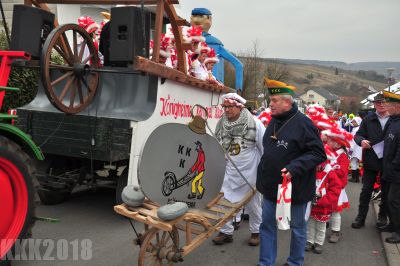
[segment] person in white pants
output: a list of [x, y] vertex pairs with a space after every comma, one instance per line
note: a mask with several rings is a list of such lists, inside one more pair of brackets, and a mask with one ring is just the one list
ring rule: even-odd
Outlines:
[[[248, 192], [255, 188], [257, 172], [257, 167], [263, 152], [262, 141], [265, 130], [263, 124], [250, 113], [244, 106], [247, 101], [235, 93], [228, 93], [222, 97], [223, 101], [222, 106], [225, 112], [223, 116], [219, 121], [216, 128], [216, 135], [223, 148], [240, 171], [247, 183], [233, 165], [229, 159], [227, 162], [223, 184], [221, 190], [224, 194], [224, 198], [232, 203], [240, 202]], [[251, 237], [248, 243], [252, 246], [259, 246], [259, 227], [261, 223], [261, 197], [258, 191], [246, 206], [249, 216], [249, 221]], [[231, 219], [222, 227], [218, 236], [213, 239], [214, 244], [219, 245], [233, 241], [234, 226]]]

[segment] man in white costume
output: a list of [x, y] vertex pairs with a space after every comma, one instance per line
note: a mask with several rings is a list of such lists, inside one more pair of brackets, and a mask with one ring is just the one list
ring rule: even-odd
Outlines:
[[[255, 187], [257, 172], [257, 167], [263, 152], [262, 140], [265, 130], [263, 124], [250, 113], [244, 106], [247, 101], [236, 93], [228, 93], [222, 97], [223, 101], [224, 115], [219, 121], [216, 128], [216, 135], [223, 148], [229, 155], [236, 166], [247, 180], [251, 186]], [[224, 180], [221, 191], [224, 193], [224, 198], [233, 203], [241, 201], [248, 192], [252, 189], [240, 175], [231, 162], [227, 159], [227, 164], [225, 172]], [[246, 206], [249, 216], [249, 224], [251, 237], [248, 243], [252, 246], [257, 246], [259, 243], [259, 228], [261, 221], [261, 215], [262, 211], [261, 204], [261, 196], [258, 191]], [[233, 241], [233, 236], [234, 228], [230, 220], [221, 229], [217, 237], [212, 240], [215, 244], [220, 245]]]

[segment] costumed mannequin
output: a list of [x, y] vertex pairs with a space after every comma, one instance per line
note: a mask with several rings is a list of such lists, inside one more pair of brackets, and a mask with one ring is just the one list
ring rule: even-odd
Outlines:
[[219, 82], [224, 83], [224, 59], [231, 63], [234, 67], [236, 72], [236, 80], [235, 89], [242, 90], [243, 82], [243, 66], [241, 62], [226, 49], [221, 41], [209, 33], [208, 32], [212, 24], [212, 15], [211, 11], [205, 8], [193, 8], [191, 16], [191, 24], [194, 25], [201, 26], [203, 30], [203, 35], [206, 39], [207, 45], [215, 50], [217, 55], [220, 57], [219, 63], [217, 63], [212, 72]]
[[[235, 93], [228, 93], [222, 97], [223, 101], [222, 105], [225, 111], [224, 115], [218, 122], [215, 133], [224, 150], [229, 154], [232, 160], [243, 175], [252, 186], [255, 186], [257, 167], [263, 150], [262, 145], [262, 139], [264, 134], [265, 128], [259, 120], [254, 118], [250, 112], [243, 106], [247, 101]], [[224, 198], [230, 202], [235, 203], [241, 201], [246, 194], [252, 189], [242, 178], [229, 159], [225, 171], [224, 179], [221, 191], [224, 193]], [[261, 221], [261, 195], [257, 192], [245, 207], [249, 214], [249, 224], [251, 237], [248, 243], [252, 246], [257, 246], [259, 243], [259, 228]], [[212, 241], [218, 245], [233, 241], [233, 234], [234, 228], [232, 221], [228, 221], [221, 229], [219, 235]]]

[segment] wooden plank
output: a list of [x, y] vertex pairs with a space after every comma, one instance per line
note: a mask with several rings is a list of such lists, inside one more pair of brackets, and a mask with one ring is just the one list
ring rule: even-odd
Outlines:
[[[34, 1], [40, 4], [81, 4], [90, 5], [94, 4], [109, 5], [123, 4], [128, 5], [141, 5], [141, 0], [36, 0]], [[156, 5], [158, 2], [158, 0], [144, 0], [144, 4], [147, 5]], [[169, 5], [170, 4], [179, 4], [179, 0], [168, 0]]]
[[181, 18], [180, 18], [176, 20], [176, 24], [179, 26], [187, 26], [187, 21], [185, 19]]
[[127, 209], [125, 205], [116, 205], [118, 206], [114, 206], [114, 211], [119, 214], [126, 217], [133, 219], [137, 221], [148, 225], [152, 227], [155, 227], [161, 230], [172, 232], [173, 226], [169, 223], [154, 219], [152, 217], [148, 216], [141, 215], [141, 208], [136, 208], [132, 210]]
[[194, 214], [200, 215], [212, 220], [217, 221], [221, 219], [223, 217], [219, 216], [218, 216], [204, 210], [196, 209], [191, 209], [187, 212], [196, 213]]
[[220, 213], [226, 214], [230, 214], [232, 211], [233, 210], [229, 209], [218, 208], [214, 206], [210, 208], [209, 209], [209, 210]]
[[[181, 222], [182, 223], [178, 223], [174, 225], [177, 229], [182, 231], [185, 232], [186, 232], [186, 224]], [[205, 230], [200, 230], [196, 228], [191, 228], [192, 235], [193, 234], [199, 235], [205, 233]]]
[[216, 197], [207, 204], [207, 208], [210, 208], [214, 205], [222, 198], [224, 194], [221, 192], [216, 196]]
[[[186, 73], [187, 69], [187, 63], [185, 51], [183, 46], [182, 45], [183, 41], [183, 37], [181, 27], [178, 26], [177, 23], [171, 23], [171, 27], [175, 38], [175, 43], [177, 52], [178, 60], [178, 70], [183, 73]], [[176, 21], [179, 19], [173, 6], [169, 4], [165, 6], [165, 10], [171, 22], [172, 21]]]
[[182, 83], [188, 85], [197, 87], [206, 90], [210, 91], [214, 91], [224, 93], [233, 92], [234, 90], [228, 87], [224, 86], [218, 86], [214, 84], [208, 83], [210, 82], [200, 80], [190, 76], [175, 69], [170, 68], [162, 64], [157, 63], [143, 57], [137, 56], [135, 60], [134, 68], [139, 71], [146, 72], [152, 75], [155, 75], [164, 78]]
[[228, 201], [224, 198], [222, 198], [218, 201], [217, 205], [221, 205], [226, 207], [235, 208], [240, 207], [240, 205], [232, 203]]
[[164, 0], [158, 0], [158, 2], [156, 12], [155, 28], [154, 43], [153, 53], [152, 57], [152, 61], [157, 62], [159, 62], [160, 47], [160, 43], [162, 27], [163, 23], [164, 7]]
[[191, 224], [190, 222], [186, 222], [186, 245], [190, 245], [190, 244], [192, 240], [192, 231]]

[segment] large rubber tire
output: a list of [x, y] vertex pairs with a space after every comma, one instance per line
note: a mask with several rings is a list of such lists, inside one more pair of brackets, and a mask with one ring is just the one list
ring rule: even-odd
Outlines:
[[[35, 169], [34, 159], [30, 158], [16, 143], [0, 135], [0, 193], [1, 197], [0, 206], [0, 239], [23, 239], [31, 236], [31, 230], [34, 224], [35, 218], [35, 188], [39, 185], [34, 176]], [[12, 241], [0, 250], [0, 257], [5, 257], [8, 251], [14, 252], [14, 248], [15, 241]]]
[[127, 187], [128, 177], [128, 167], [126, 167], [123, 172], [118, 178], [117, 180], [116, 193], [115, 195], [116, 199], [116, 204], [118, 205], [123, 203], [121, 195], [123, 190], [126, 185]]

